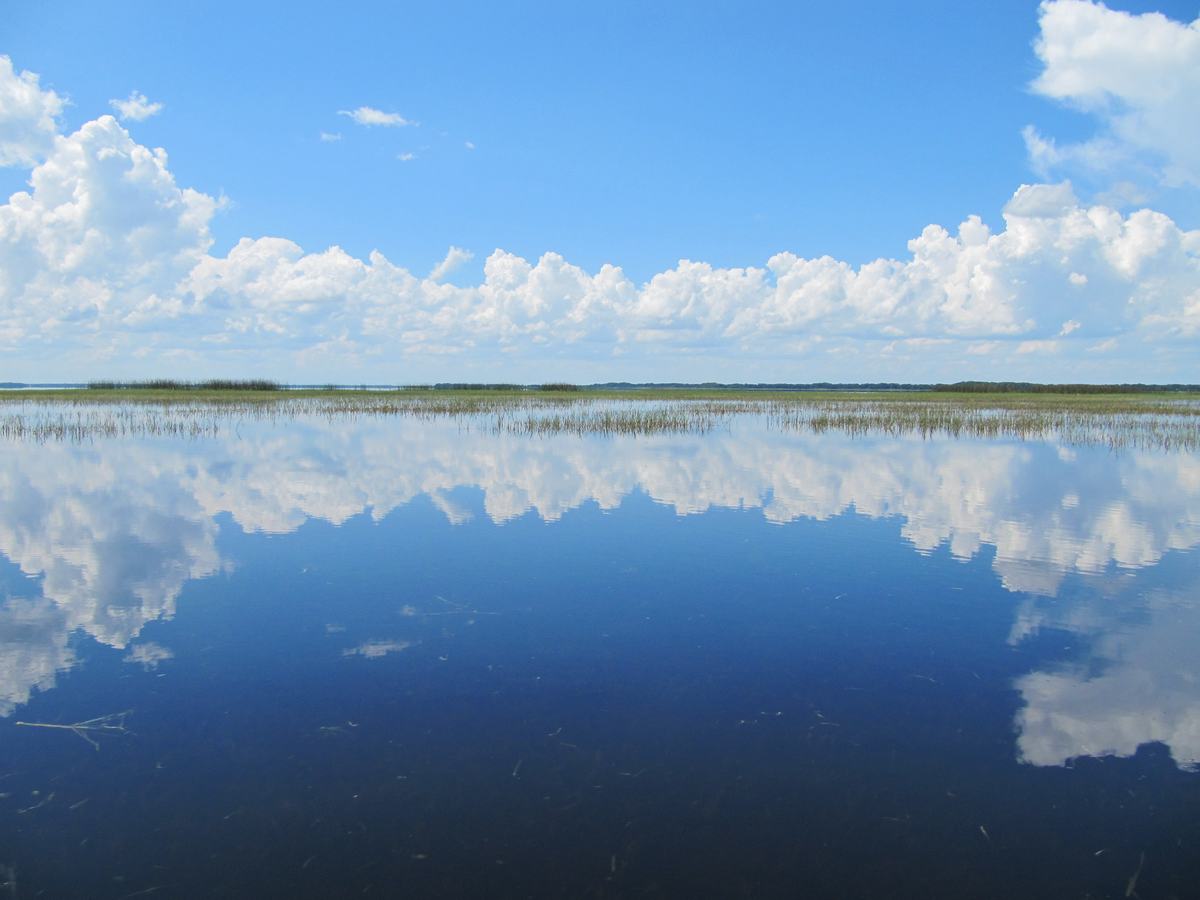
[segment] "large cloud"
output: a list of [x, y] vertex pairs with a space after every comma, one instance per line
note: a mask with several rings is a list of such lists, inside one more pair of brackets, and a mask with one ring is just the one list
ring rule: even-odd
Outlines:
[[0, 166], [31, 166], [42, 160], [52, 147], [58, 131], [57, 119], [63, 108], [63, 100], [54, 91], [41, 88], [36, 74], [25, 71], [18, 74], [8, 56], [0, 55]]
[[0, 67], [0, 121], [9, 132], [46, 137], [44, 159], [34, 155], [32, 138], [21, 137], [23, 160], [37, 159], [28, 187], [0, 207], [0, 345], [9, 361], [82, 374], [162, 371], [163, 361], [190, 355], [196, 368], [219, 369], [253, 358], [268, 370], [345, 371], [351, 359], [385, 378], [414, 371], [452, 378], [466, 364], [502, 371], [544, 370], [547, 362], [610, 361], [610, 373], [655, 370], [664, 378], [680, 359], [723, 360], [745, 374], [765, 358], [793, 365], [801, 355], [869, 355], [877, 365], [900, 366], [906, 355], [930, 366], [929, 342], [939, 340], [938, 358], [969, 360], [973, 372], [988, 358], [1029, 366], [1049, 357], [1078, 358], [1116, 349], [1146, 359], [1145, 341], [1176, 350], [1176, 377], [1197, 376], [1194, 344], [1200, 333], [1200, 231], [1188, 231], [1151, 209], [1125, 215], [1105, 206], [1080, 204], [1069, 184], [1021, 186], [1003, 212], [1004, 227], [995, 233], [973, 215], [952, 231], [933, 224], [908, 243], [909, 256], [854, 266], [840, 260], [779, 252], [760, 266], [727, 269], [688, 259], [638, 285], [614, 264], [589, 273], [552, 251], [533, 262], [497, 249], [486, 259], [481, 283], [464, 286], [444, 283], [445, 264], [423, 279], [376, 252], [361, 260], [336, 247], [312, 254], [283, 237], [242, 238], [226, 255], [212, 255], [209, 224], [220, 203], [211, 196], [176, 185], [163, 151], [141, 147], [113, 117], [101, 116], [70, 134], [50, 134], [60, 100], [5, 62]]
[[1099, 117], [1104, 131], [1088, 142], [1061, 146], [1029, 129], [1025, 136], [1035, 162], [1049, 168], [1064, 161], [1101, 169], [1123, 165], [1142, 154], [1168, 184], [1200, 186], [1200, 18], [1190, 24], [1173, 21], [1159, 13], [1136, 15], [1112, 10], [1089, 0], [1052, 0], [1041, 5], [1040, 34], [1034, 47], [1045, 68], [1032, 85], [1037, 92]]
[[67, 137], [59, 136], [49, 157], [32, 171], [29, 191], [15, 193], [0, 210], [0, 346], [39, 341], [77, 345], [82, 339], [94, 344], [137, 329], [165, 330], [187, 309], [188, 297], [175, 288], [204, 257], [210, 243], [208, 224], [218, 203], [203, 193], [177, 187], [167, 167], [166, 154], [137, 144], [112, 116], [102, 116]]

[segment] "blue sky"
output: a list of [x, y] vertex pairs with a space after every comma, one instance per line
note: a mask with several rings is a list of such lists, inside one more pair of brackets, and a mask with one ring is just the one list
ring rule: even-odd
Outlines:
[[[1174, 130], [1122, 129], [1123, 109], [1162, 123], [1200, 111], [1181, 87], [1173, 107], [1155, 108], [1138, 85], [1195, 80], [1198, 4], [982, 3], [885, 3], [853, 4], [427, 4], [422, 6], [265, 4], [4, 4], [0, 52], [64, 102], [55, 119], [60, 136], [70, 136], [137, 90], [162, 109], [145, 119], [126, 117], [117, 125], [134, 146], [165, 149], [172, 183], [220, 201], [193, 237], [197, 253], [176, 240], [166, 252], [187, 256], [164, 283], [146, 284], [139, 260], [120, 272], [64, 274], [63, 235], [42, 279], [32, 276], [8, 299], [10, 344], [0, 351], [18, 377], [155, 374], [170, 366], [201, 374], [252, 369], [289, 377], [425, 380], [465, 371], [514, 378], [821, 378], [1060, 377], [1200, 380], [1190, 298], [1200, 287], [1194, 232], [1200, 225], [1200, 193], [1185, 145], [1200, 142], [1200, 116]], [[942, 225], [953, 238], [972, 214], [996, 236], [1006, 231], [1004, 211], [1022, 184], [1068, 182], [1072, 210], [1103, 206], [1126, 218], [1144, 207], [1169, 220], [1177, 232], [1172, 261], [1116, 268], [1115, 282], [1077, 268], [1105, 251], [1103, 234], [1060, 274], [1083, 295], [1076, 309], [1042, 284], [1050, 258], [975, 262], [973, 295], [925, 299], [915, 320], [900, 309], [916, 291], [908, 283], [854, 299], [855, 317], [840, 315], [845, 285], [818, 303], [802, 291], [781, 299], [774, 255], [835, 259], [854, 270], [879, 258], [907, 263], [926, 226]], [[362, 297], [372, 250], [420, 280], [454, 247], [473, 255], [438, 281], [470, 291], [502, 276], [484, 266], [497, 248], [534, 267], [547, 251], [594, 279], [607, 263], [626, 279], [593, 303], [575, 272], [548, 271], [533, 300], [391, 286]], [[315, 257], [304, 289], [250, 278], [228, 256], [240, 240], [282, 238], [315, 255], [335, 245], [352, 261]], [[1058, 64], [1067, 92], [1030, 87], [1051, 66], [1035, 48], [1049, 6], [1062, 25], [1048, 43], [1069, 55], [1087, 30], [1112, 38], [1112, 58]], [[0, 170], [0, 192], [22, 191], [47, 152]], [[399, 115], [410, 125], [364, 125], [339, 112], [366, 108]], [[24, 327], [69, 293], [65, 308], [49, 317], [33, 353]], [[761, 283], [733, 285], [722, 273], [770, 267]], [[664, 272], [682, 285], [666, 300], [644, 288]], [[226, 265], [197, 288], [196, 253]], [[1114, 342], [1101, 362], [1067, 341]], [[979, 294], [995, 263], [1004, 269], [1005, 290]], [[1138, 29], [1152, 27], [1178, 54], [1154, 50]], [[1112, 312], [1132, 303], [1149, 311], [1135, 321]], [[705, 264], [712, 272], [680, 274], [680, 259]], [[99, 230], [138, 227], [106, 217]], [[262, 299], [274, 289], [282, 311]]]

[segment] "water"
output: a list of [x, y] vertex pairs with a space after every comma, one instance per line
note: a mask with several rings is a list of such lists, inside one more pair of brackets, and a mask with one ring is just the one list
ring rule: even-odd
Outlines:
[[[4, 444], [0, 478], [0, 874], [20, 897], [489, 896], [1194, 897], [1200, 882], [1200, 459], [1195, 455], [1004, 441], [895, 439], [784, 433], [745, 415], [706, 435], [605, 437], [496, 435], [483, 421], [405, 418], [242, 423], [226, 437]], [[71, 724], [125, 711], [124, 732], [35, 728], [15, 723]]]

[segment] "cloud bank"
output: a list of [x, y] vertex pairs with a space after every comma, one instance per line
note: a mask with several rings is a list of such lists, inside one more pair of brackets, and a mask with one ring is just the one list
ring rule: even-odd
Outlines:
[[[425, 278], [375, 252], [361, 259], [336, 246], [312, 253], [284, 236], [243, 237], [225, 254], [214, 254], [210, 225], [221, 201], [175, 182], [164, 150], [144, 147], [112, 116], [101, 116], [66, 134], [58, 129], [62, 98], [0, 57], [0, 163], [31, 168], [28, 185], [0, 207], [0, 351], [15, 377], [79, 377], [174, 372], [210, 375], [236, 371], [303, 377], [408, 381], [490, 376], [494, 379], [722, 378], [729, 380], [1006, 377], [1200, 381], [1200, 234], [1149, 208], [1125, 213], [1107, 204], [1081, 202], [1069, 182], [1021, 185], [1012, 195], [995, 230], [973, 215], [953, 228], [931, 224], [908, 242], [906, 256], [861, 264], [782, 251], [753, 266], [726, 268], [687, 258], [641, 282], [611, 263], [590, 272], [552, 251], [532, 260], [498, 249], [487, 255], [475, 284], [450, 284], [444, 277], [473, 254], [457, 247]], [[1038, 92], [1093, 112], [1107, 125], [1103, 145], [1153, 150], [1162, 161], [1164, 178], [1191, 183], [1200, 172], [1198, 28], [1155, 16], [1129, 16], [1083, 0], [1042, 4]], [[1027, 139], [1048, 168], [1067, 156], [1088, 155], [1100, 144], [1065, 148], [1029, 129]], [[364, 106], [341, 113], [362, 125], [410, 125], [400, 115]], [[127, 117], [135, 120], [153, 105], [135, 93]]]

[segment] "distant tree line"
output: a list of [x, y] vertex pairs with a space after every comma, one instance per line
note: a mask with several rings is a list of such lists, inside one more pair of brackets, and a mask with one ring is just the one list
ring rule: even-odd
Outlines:
[[243, 380], [215, 379], [194, 382], [168, 379], [150, 379], [138, 381], [90, 381], [87, 385], [88, 390], [149, 390], [172, 391], [207, 390], [252, 391], [277, 391], [282, 389], [282, 385], [275, 381], [264, 379], [247, 379]]
[[[959, 381], [954, 383], [838, 382], [788, 383], [654, 382], [610, 382], [581, 385], [564, 382], [533, 384], [499, 383], [448, 383], [400, 385], [297, 385], [311, 389], [407, 390], [529, 392], [535, 391], [574, 392], [585, 390], [626, 391], [684, 389], [779, 392], [832, 391], [885, 392], [891, 391], [981, 393], [1109, 394], [1200, 392], [1200, 385], [1179, 383], [1165, 384], [1126, 383], [1114, 384], [1045, 384], [1026, 382]], [[267, 379], [213, 379], [198, 381], [167, 379], [147, 379], [134, 381], [94, 380], [85, 384], [0, 382], [0, 389], [47, 387], [83, 387], [93, 390], [222, 391], [281, 391], [286, 385]]]
[[586, 385], [591, 389], [619, 390], [660, 389], [708, 389], [750, 391], [918, 391], [932, 389], [930, 384], [883, 382], [863, 383], [835, 383], [827, 382], [805, 383], [729, 383], [707, 382], [700, 383], [660, 382], [633, 383], [628, 382], [609, 382]]
[[435, 390], [474, 391], [579, 391], [583, 389], [578, 385], [562, 382], [528, 385], [506, 383], [438, 383], [428, 386]]
[[965, 381], [948, 384], [938, 384], [931, 387], [933, 391], [971, 393], [1018, 393], [1082, 394], [1140, 393], [1163, 392], [1191, 392], [1200, 391], [1200, 385], [1178, 384], [1153, 384], [1133, 383], [1111, 384], [1042, 384], [1026, 382], [999, 382]]
[[529, 386], [512, 383], [437, 383], [430, 386], [433, 390], [468, 391], [517, 391], [528, 390]]

